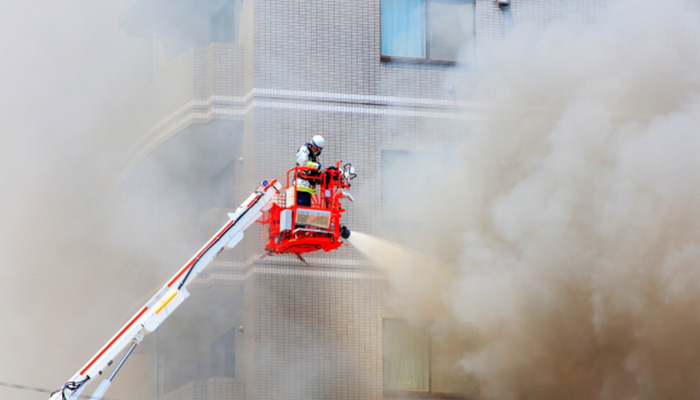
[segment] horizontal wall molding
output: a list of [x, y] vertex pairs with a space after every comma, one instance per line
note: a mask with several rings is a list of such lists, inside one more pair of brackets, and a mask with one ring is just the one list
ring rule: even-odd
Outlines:
[[385, 280], [386, 276], [380, 271], [374, 268], [369, 264], [355, 259], [345, 258], [316, 257], [312, 256], [306, 258], [311, 266], [303, 265], [296, 257], [281, 255], [260, 259], [260, 255], [251, 257], [244, 262], [236, 261], [222, 261], [214, 260], [211, 265], [195, 278], [192, 284], [192, 290], [207, 290], [214, 286], [237, 286], [256, 274], [302, 276], [332, 278], [361, 279], [374, 279]]
[[366, 270], [353, 270], [330, 268], [289, 267], [287, 268], [264, 266], [257, 266], [250, 269], [246, 274], [246, 279], [254, 274], [265, 275], [281, 275], [298, 276], [317, 277], [330, 278], [353, 279], [361, 279], [366, 280], [370, 279], [377, 280], [383, 280], [387, 279], [384, 275], [376, 271]]
[[475, 120], [485, 109], [477, 103], [440, 99], [352, 94], [346, 93], [301, 91], [255, 88], [242, 96], [227, 96], [215, 95], [205, 100], [192, 100], [179, 107], [157, 123], [135, 143], [127, 159], [125, 173], [131, 170], [140, 160], [179, 132], [194, 124], [206, 124], [215, 119], [241, 119], [256, 108], [318, 111], [322, 112], [343, 113], [446, 119]]

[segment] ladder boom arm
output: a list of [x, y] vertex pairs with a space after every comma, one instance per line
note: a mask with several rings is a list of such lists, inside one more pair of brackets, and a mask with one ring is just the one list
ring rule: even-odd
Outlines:
[[92, 358], [60, 389], [52, 393], [49, 400], [76, 400], [88, 383], [110, 365], [115, 357], [133, 343], [140, 343], [145, 335], [154, 331], [189, 295], [187, 287], [202, 270], [210, 263], [226, 248], [234, 248], [243, 238], [244, 231], [260, 218], [271, 206], [282, 185], [275, 180], [253, 192], [238, 208], [236, 212], [228, 214], [230, 220], [162, 287], [102, 348], [96, 355]]

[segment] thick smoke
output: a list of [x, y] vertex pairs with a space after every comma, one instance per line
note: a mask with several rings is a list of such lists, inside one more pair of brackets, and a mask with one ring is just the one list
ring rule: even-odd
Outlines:
[[[433, 226], [448, 225], [451, 229], [429, 228], [426, 236], [437, 237], [443, 248], [426, 248], [431, 253], [459, 254], [455, 268], [435, 267], [403, 261], [405, 267], [390, 270], [390, 303], [398, 314], [412, 320], [431, 319], [434, 337], [461, 356], [453, 365], [464, 380], [475, 379], [479, 386], [470, 393], [498, 399], [617, 399], [698, 398], [700, 392], [700, 251], [700, 20], [694, 10], [671, 2], [618, 1], [597, 21], [584, 23], [564, 19], [538, 31], [512, 31], [500, 47], [493, 72], [484, 78], [495, 93], [487, 102], [490, 110], [484, 123], [473, 131], [461, 150], [462, 172], [450, 177], [449, 193], [435, 191]], [[459, 244], [444, 248], [445, 243], [454, 243], [455, 229]]]
[[[3, 318], [0, 333], [0, 382], [56, 390], [97, 351], [124, 321], [135, 300], [150, 290], [154, 282], [153, 271], [133, 255], [141, 243], [133, 218], [120, 206], [126, 202], [117, 189], [117, 182], [128, 149], [145, 127], [149, 112], [142, 88], [150, 71], [149, 42], [127, 36], [118, 26], [132, 2], [73, 2], [69, 5], [43, 1], [39, 2], [4, 2], [0, 8], [0, 23], [5, 33], [0, 39], [3, 58], [0, 68], [2, 117], [0, 123], [0, 247], [2, 253], [0, 287], [0, 314]], [[47, 399], [49, 394], [0, 387], [0, 399]], [[115, 398], [139, 398], [134, 391], [115, 388]]]

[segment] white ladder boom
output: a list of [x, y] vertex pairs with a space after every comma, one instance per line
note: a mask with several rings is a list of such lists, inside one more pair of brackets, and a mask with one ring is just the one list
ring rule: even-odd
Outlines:
[[257, 189], [239, 206], [235, 213], [229, 213], [230, 220], [122, 327], [92, 359], [87, 363], [60, 389], [52, 393], [49, 400], [76, 400], [91, 380], [102, 373], [119, 353], [128, 348], [129, 350], [119, 363], [108, 379], [102, 383], [91, 399], [100, 400], [116, 373], [136, 345], [142, 341], [144, 336], [154, 331], [189, 295], [187, 287], [202, 270], [226, 248], [233, 248], [243, 239], [244, 231], [260, 218], [271, 206], [275, 196], [281, 188], [281, 184], [274, 180]]

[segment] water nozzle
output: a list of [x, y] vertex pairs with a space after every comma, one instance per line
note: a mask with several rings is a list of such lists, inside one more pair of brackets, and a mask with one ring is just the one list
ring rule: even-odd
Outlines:
[[351, 232], [346, 226], [342, 226], [340, 229], [340, 234], [342, 238], [347, 239], [350, 237]]

